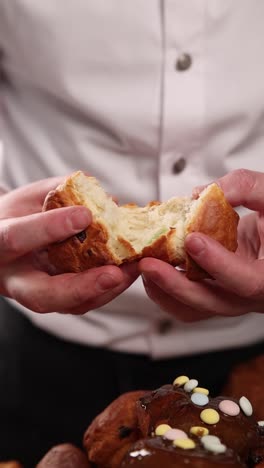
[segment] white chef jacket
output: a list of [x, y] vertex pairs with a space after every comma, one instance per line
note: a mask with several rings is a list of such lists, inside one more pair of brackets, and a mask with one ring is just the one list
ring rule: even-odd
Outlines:
[[[121, 203], [132, 201], [142, 205], [153, 199], [165, 200], [171, 196], [189, 195], [194, 186], [208, 182], [235, 168], [241, 167], [264, 171], [264, 64], [263, 55], [264, 33], [264, 1], [255, 0], [0, 0], [0, 41], [2, 80], [1, 85], [1, 133], [3, 148], [0, 164], [0, 185], [8, 190], [45, 177], [68, 174], [80, 168], [97, 177], [107, 191], [116, 195]], [[264, 315], [253, 313], [239, 317], [217, 318], [191, 324], [185, 324], [173, 319], [149, 300], [139, 279], [131, 288], [110, 303], [83, 316], [52, 314], [38, 315], [15, 303], [35, 324], [55, 335], [71, 341], [116, 350], [148, 354], [155, 359], [238, 346], [262, 339], [264, 335]]]

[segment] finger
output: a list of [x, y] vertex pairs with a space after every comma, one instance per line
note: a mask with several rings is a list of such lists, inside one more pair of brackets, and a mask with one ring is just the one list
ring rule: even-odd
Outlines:
[[203, 320], [210, 318], [215, 315], [214, 311], [200, 311], [196, 309], [186, 305], [174, 298], [167, 294], [155, 283], [150, 280], [147, 275], [142, 277], [144, 286], [147, 293], [150, 299], [156, 303], [161, 309], [170, 314], [175, 318], [183, 322], [190, 323]]
[[192, 197], [193, 199], [197, 199], [202, 191], [209, 185], [211, 184], [207, 184], [205, 185], [196, 186], [192, 191]]
[[[33, 311], [40, 313], [55, 312], [64, 312], [67, 310], [76, 310], [84, 304], [90, 304], [90, 306], [96, 308], [111, 300], [132, 282], [134, 278], [123, 273], [120, 268], [112, 266], [108, 266], [92, 269], [82, 273], [74, 274], [65, 274], [51, 277], [44, 272], [34, 270], [29, 266], [15, 271], [10, 270], [3, 279], [3, 283], [7, 293], [21, 304]], [[107, 296], [103, 297], [107, 292]]]
[[[184, 274], [177, 270], [172, 266], [160, 260], [149, 258], [145, 258], [140, 261], [138, 266], [141, 273], [143, 274], [144, 278], [153, 282], [168, 295], [188, 306], [193, 307], [197, 309], [202, 300], [206, 293], [208, 297], [208, 288], [206, 284], [190, 281]], [[209, 310], [214, 310], [214, 307], [209, 306]]]
[[99, 296], [90, 299], [77, 307], [69, 308], [65, 310], [65, 313], [77, 315], [84, 314], [91, 310], [93, 310], [103, 306], [111, 301], [120, 294], [124, 291], [136, 280], [139, 275], [138, 270], [134, 265], [127, 265], [126, 268], [121, 269], [124, 275], [123, 280], [120, 284], [113, 289], [104, 293]]
[[46, 212], [13, 219], [0, 220], [0, 262], [3, 263], [25, 255], [27, 253], [39, 248], [44, 247], [52, 243], [63, 240], [79, 232], [87, 227], [91, 221], [91, 213], [84, 207], [76, 206], [56, 209]]
[[144, 259], [139, 262], [139, 268], [145, 277], [153, 282], [169, 296], [174, 300], [181, 302], [187, 306], [199, 311], [216, 315], [241, 315], [252, 310], [259, 311], [259, 304], [258, 300], [248, 300], [244, 297], [240, 297], [235, 294], [224, 289], [214, 281], [209, 280], [201, 282], [195, 282], [191, 281], [183, 274], [176, 270], [171, 266], [159, 260], [153, 259]]
[[185, 247], [193, 259], [214, 278], [223, 286], [228, 290], [232, 291], [242, 297], [255, 298], [262, 292], [264, 296], [264, 284], [263, 280], [264, 272], [264, 263], [260, 260], [249, 261], [238, 255], [229, 251], [216, 241], [202, 234], [194, 233], [187, 236], [185, 243]]
[[19, 203], [19, 216], [23, 216], [31, 213], [35, 213], [41, 211], [45, 198], [48, 192], [54, 189], [65, 180], [65, 177], [50, 177], [52, 178], [43, 179], [39, 181], [31, 183], [13, 190], [5, 194], [0, 197], [0, 202], [4, 209], [0, 211], [5, 213], [4, 217], [10, 217], [17, 216], [18, 208]]
[[[263, 211], [264, 205], [264, 175], [262, 172], [252, 171], [244, 169], [237, 169], [214, 181], [223, 191], [226, 197], [232, 206], [243, 206], [256, 211]], [[198, 186], [193, 189], [192, 196], [195, 200], [199, 195], [209, 184]]]
[[242, 205], [255, 211], [261, 211], [264, 207], [264, 174], [260, 172], [245, 170], [247, 169], [240, 169], [231, 172], [215, 182], [221, 187], [224, 192], [226, 197], [233, 206], [237, 206]]

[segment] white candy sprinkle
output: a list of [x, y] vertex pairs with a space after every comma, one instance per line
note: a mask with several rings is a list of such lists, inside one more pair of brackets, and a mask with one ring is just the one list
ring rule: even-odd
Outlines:
[[187, 392], [191, 392], [192, 390], [198, 386], [198, 380], [194, 379], [190, 379], [184, 386], [184, 390]]
[[143, 448], [143, 449], [131, 452], [130, 455], [130, 456], [134, 458], [139, 457], [144, 457], [151, 454], [149, 451]]
[[219, 437], [212, 435], [206, 435], [201, 438], [201, 442], [202, 444], [206, 444], [208, 442], [217, 444], [215, 443], [221, 443], [221, 441]]
[[208, 443], [205, 447], [207, 450], [213, 452], [215, 454], [220, 454], [226, 452], [227, 448], [225, 445], [220, 443], [221, 444]]
[[257, 424], [262, 427], [264, 426], [264, 421], [262, 420], [260, 421], [258, 421]]
[[253, 409], [251, 404], [249, 400], [244, 396], [242, 396], [239, 401], [239, 403], [240, 407], [246, 416], [251, 416], [253, 413]]
[[226, 447], [225, 445], [221, 443], [220, 439], [216, 436], [212, 435], [206, 435], [201, 438], [201, 442], [206, 450], [207, 450], [216, 454], [224, 453], [226, 451]]

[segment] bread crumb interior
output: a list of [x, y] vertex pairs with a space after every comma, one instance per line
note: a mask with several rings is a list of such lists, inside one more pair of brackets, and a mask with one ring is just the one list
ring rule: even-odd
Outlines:
[[76, 191], [81, 199], [82, 204], [92, 211], [94, 219], [106, 225], [109, 233], [109, 246], [121, 260], [127, 257], [128, 253], [127, 247], [120, 242], [121, 238], [129, 242], [132, 246], [136, 253], [140, 253], [144, 247], [152, 244], [156, 239], [172, 230], [174, 231], [174, 239], [176, 248], [180, 250], [183, 248], [185, 233], [185, 227], [192, 206], [195, 201], [187, 197], [174, 197], [163, 203], [142, 207], [131, 205], [118, 206], [112, 199], [103, 189], [95, 178], [86, 176], [80, 172], [75, 176], [74, 183]]

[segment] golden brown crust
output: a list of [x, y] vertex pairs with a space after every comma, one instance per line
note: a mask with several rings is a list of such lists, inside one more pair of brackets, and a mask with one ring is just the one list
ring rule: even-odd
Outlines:
[[151, 245], [144, 248], [142, 252], [142, 257], [151, 257], [159, 259], [171, 264], [175, 266], [179, 265], [184, 259], [175, 248], [174, 243], [175, 245], [175, 239], [176, 229], [172, 227], [166, 234], [162, 235], [155, 241]]
[[94, 420], [85, 433], [83, 443], [90, 461], [106, 468], [110, 468], [118, 466], [127, 450], [128, 450], [131, 444], [137, 440], [139, 436], [138, 431], [138, 424], [136, 408], [136, 403], [140, 397], [147, 393], [144, 391], [136, 391], [123, 394], [115, 400], [100, 414]]
[[[128, 240], [120, 236], [118, 238], [120, 246], [125, 252], [124, 259], [121, 261], [109, 246], [109, 234], [105, 225], [94, 219], [85, 231], [62, 242], [50, 246], [48, 250], [49, 260], [55, 269], [54, 273], [80, 272], [90, 268], [110, 264], [118, 265], [122, 263], [134, 261], [144, 257], [154, 257], [176, 266], [181, 264], [185, 261], [186, 271], [188, 278], [196, 280], [208, 276], [189, 256], [177, 249], [176, 234], [176, 229], [172, 228], [166, 233], [147, 246], [138, 255]], [[187, 229], [186, 234], [193, 232], [201, 232], [213, 238], [233, 252], [237, 246], [237, 226], [239, 217], [225, 198], [221, 189], [214, 183], [197, 210]], [[56, 190], [49, 193], [45, 201], [43, 211], [62, 207], [83, 204], [81, 197], [79, 197], [73, 182], [74, 175], [68, 178], [64, 185]], [[128, 209], [132, 209], [138, 206], [132, 203], [125, 205]], [[146, 206], [151, 207], [161, 203], [153, 201]]]
[[[107, 264], [118, 264], [117, 260], [110, 250], [107, 245], [108, 238], [108, 234], [104, 225], [98, 222], [93, 221], [85, 231], [62, 242], [51, 245], [48, 252], [51, 264], [55, 267], [56, 273], [73, 272], [79, 272], [94, 267], [101, 266]], [[76, 197], [71, 183], [68, 181], [65, 186], [64, 190], [53, 191], [48, 194], [44, 204], [43, 211], [69, 206], [82, 205], [81, 201]]]
[[[213, 184], [204, 202], [200, 204], [195, 216], [187, 228], [187, 234], [195, 232], [200, 232], [212, 238], [221, 244], [230, 251], [234, 252], [237, 247], [237, 228], [239, 217], [227, 200], [226, 200], [222, 191], [216, 184]], [[186, 269], [188, 278], [194, 280], [208, 276], [192, 259], [189, 255], [187, 255], [186, 262]]]

